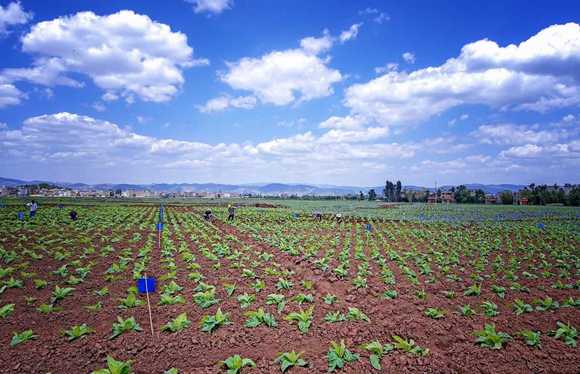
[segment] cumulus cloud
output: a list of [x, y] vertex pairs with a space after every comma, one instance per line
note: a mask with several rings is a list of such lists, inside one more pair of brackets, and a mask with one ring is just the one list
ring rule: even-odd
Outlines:
[[220, 79], [232, 88], [249, 91], [263, 102], [280, 106], [289, 104], [296, 101], [301, 102], [331, 95], [333, 91], [332, 85], [342, 80], [342, 76], [339, 71], [328, 67], [329, 58], [319, 56], [332, 46], [332, 39], [326, 31], [323, 36], [319, 38], [308, 37], [301, 40], [301, 48], [278, 51], [273, 51], [259, 58], [243, 58], [236, 62], [227, 63], [228, 71], [220, 74]]
[[410, 52], [406, 52], [402, 54], [402, 58], [408, 63], [410, 64], [414, 64], [416, 59], [414, 53]]
[[233, 0], [187, 0], [185, 1], [194, 5], [194, 13], [204, 13], [219, 14], [226, 10], [231, 9], [233, 5]]
[[398, 124], [424, 121], [451, 108], [466, 104], [481, 104], [497, 109], [504, 109], [545, 111], [554, 108], [577, 105], [580, 101], [580, 25], [573, 23], [562, 25], [552, 25], [518, 45], [500, 46], [489, 40], [481, 40], [464, 46], [459, 57], [449, 59], [442, 65], [409, 72], [391, 71], [366, 83], [352, 85], [346, 90], [345, 104], [355, 114], [363, 114], [381, 124]]
[[358, 12], [360, 16], [361, 15], [364, 16], [368, 16], [372, 18], [373, 22], [380, 24], [382, 24], [385, 22], [390, 20], [390, 16], [387, 14], [378, 10], [378, 9], [369, 7], [365, 9]]
[[510, 145], [533, 144], [545, 144], [554, 143], [567, 138], [572, 135], [569, 131], [561, 129], [547, 129], [541, 130], [537, 124], [533, 126], [505, 123], [503, 124], [493, 124], [480, 126], [471, 135], [477, 138], [481, 143], [488, 144]]
[[161, 102], [168, 101], [176, 95], [184, 82], [183, 69], [194, 66], [207, 65], [209, 61], [202, 59], [193, 59], [193, 49], [188, 45], [186, 35], [180, 32], [175, 32], [167, 25], [151, 20], [147, 15], [141, 15], [129, 10], [124, 10], [110, 15], [100, 16], [92, 12], [81, 12], [76, 14], [38, 23], [22, 39], [22, 51], [35, 55], [36, 59], [32, 68], [5, 69], [0, 75], [9, 81], [27, 80], [31, 82], [50, 86], [55, 85], [81, 86], [81, 83], [67, 76], [68, 72], [85, 75], [91, 78], [95, 85], [104, 90], [106, 97], [112, 100], [121, 97], [130, 103], [137, 99], [152, 102]]
[[251, 109], [255, 107], [257, 100], [254, 96], [246, 96], [232, 97], [225, 95], [208, 100], [203, 106], [198, 107], [199, 111], [203, 113], [207, 113], [223, 111], [229, 108]]
[[351, 40], [355, 39], [358, 35], [359, 29], [362, 25], [362, 23], [358, 23], [350, 26], [350, 28], [341, 32], [340, 36], [339, 34], [339, 39], [341, 43], [344, 43]]
[[22, 100], [26, 98], [26, 95], [17, 88], [12, 84], [8, 83], [2, 83], [2, 80], [0, 76], [0, 109], [8, 106], [20, 104]]
[[4, 35], [9, 32], [9, 28], [12, 26], [20, 25], [28, 23], [33, 17], [32, 13], [24, 11], [19, 1], [15, 2], [12, 2], [5, 7], [0, 4], [0, 36]]

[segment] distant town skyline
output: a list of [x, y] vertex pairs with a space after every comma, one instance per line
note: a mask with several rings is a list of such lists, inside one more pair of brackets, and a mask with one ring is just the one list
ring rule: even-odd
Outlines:
[[0, 42], [3, 52], [0, 75], [0, 177], [61, 182], [150, 184], [155, 183], [209, 183], [240, 184], [262, 182], [372, 186], [382, 185], [386, 179], [404, 181], [406, 185], [513, 184], [580, 183], [580, 26], [575, 16], [580, 13], [580, 3], [568, 1], [538, 2], [481, 2], [289, 1], [175, 0], [167, 2], [118, 1], [0, 1]]

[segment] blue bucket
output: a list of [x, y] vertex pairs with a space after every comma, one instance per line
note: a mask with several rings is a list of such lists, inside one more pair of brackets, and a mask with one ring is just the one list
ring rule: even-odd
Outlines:
[[156, 279], [154, 278], [142, 278], [137, 280], [137, 286], [139, 293], [154, 293], [156, 290]]

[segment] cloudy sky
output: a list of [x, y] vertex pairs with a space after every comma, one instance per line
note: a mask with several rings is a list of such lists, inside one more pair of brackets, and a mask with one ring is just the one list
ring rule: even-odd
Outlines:
[[0, 2], [0, 177], [95, 183], [214, 182], [228, 183], [281, 182], [352, 185], [377, 185], [391, 178], [418, 185], [473, 183], [580, 183], [580, 24], [580, 3], [573, 1], [467, 1], [356, 1], [178, 0], [154, 1], [24, 0]]

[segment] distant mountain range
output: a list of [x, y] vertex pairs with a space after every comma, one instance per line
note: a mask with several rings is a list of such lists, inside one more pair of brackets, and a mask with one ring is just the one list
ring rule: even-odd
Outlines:
[[[67, 183], [44, 181], [25, 181], [0, 177], [0, 186], [16, 187], [21, 185], [45, 183], [78, 190], [126, 190], [130, 189], [137, 190], [148, 190], [158, 192], [195, 192], [255, 194], [272, 195], [285, 194], [308, 195], [337, 195], [358, 194], [360, 190], [366, 193], [373, 188], [380, 195], [383, 190], [383, 186], [360, 187], [354, 186], [340, 186], [324, 184], [320, 185], [298, 184], [270, 183], [232, 184], [199, 183], [127, 184], [98, 184], [92, 185], [81, 183]], [[466, 184], [467, 189], [481, 189], [487, 193], [496, 193], [507, 190], [512, 191], [517, 191], [525, 187], [524, 185], [508, 184]], [[410, 186], [403, 186], [404, 189], [418, 191], [428, 189], [434, 191], [433, 187]], [[443, 190], [449, 190], [452, 186], [439, 186]]]

